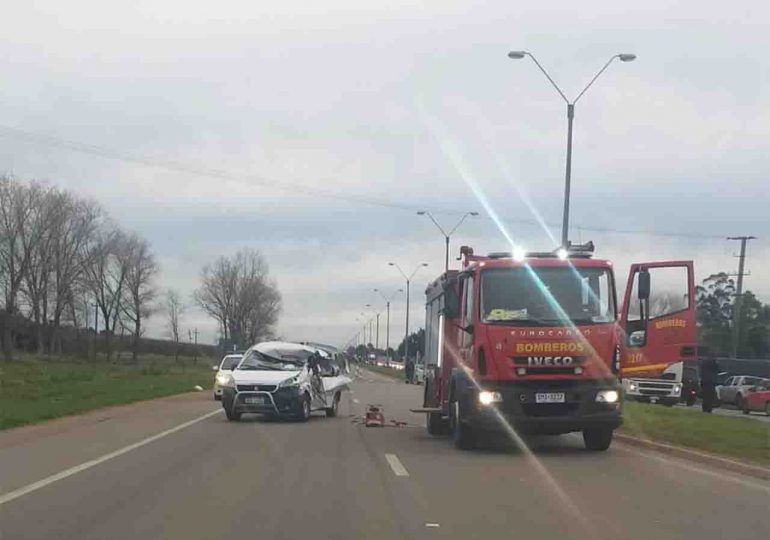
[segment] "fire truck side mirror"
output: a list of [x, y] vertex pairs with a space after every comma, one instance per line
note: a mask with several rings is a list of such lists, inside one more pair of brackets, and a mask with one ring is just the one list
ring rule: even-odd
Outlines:
[[641, 269], [638, 274], [638, 299], [643, 300], [648, 300], [650, 296], [650, 290], [651, 286], [650, 281], [650, 275], [647, 269]]
[[458, 293], [457, 295], [456, 285], [449, 283], [444, 292], [445, 301], [444, 310], [444, 316], [449, 319], [454, 319], [460, 317], [460, 301]]

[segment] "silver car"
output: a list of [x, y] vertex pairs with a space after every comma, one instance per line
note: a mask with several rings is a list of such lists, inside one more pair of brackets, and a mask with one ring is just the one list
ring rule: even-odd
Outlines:
[[722, 403], [732, 404], [742, 409], [744, 399], [748, 391], [748, 389], [768, 380], [759, 377], [751, 376], [732, 376], [726, 380], [724, 384], [717, 387], [717, 392], [719, 399]]

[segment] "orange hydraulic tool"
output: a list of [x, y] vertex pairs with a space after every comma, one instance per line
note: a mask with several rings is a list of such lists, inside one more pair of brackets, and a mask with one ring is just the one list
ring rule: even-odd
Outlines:
[[382, 427], [384, 424], [384, 417], [381, 405], [376, 405], [368, 404], [365, 419], [365, 427]]

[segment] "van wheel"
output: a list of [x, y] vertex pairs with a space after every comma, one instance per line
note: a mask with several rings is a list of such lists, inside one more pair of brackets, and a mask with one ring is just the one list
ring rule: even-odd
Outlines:
[[326, 408], [325, 411], [327, 417], [336, 417], [338, 413], [339, 404], [340, 398], [340, 394], [336, 393], [334, 396], [331, 407]]
[[311, 410], [311, 404], [310, 397], [306, 392], [300, 400], [299, 406], [296, 415], [296, 419], [302, 422], [306, 422], [310, 418]]
[[475, 438], [470, 426], [462, 421], [461, 412], [459, 401], [453, 401], [450, 406], [450, 423], [453, 442], [455, 447], [462, 450], [472, 450], [475, 446]]
[[613, 430], [605, 428], [591, 428], [583, 431], [583, 437], [585, 446], [588, 450], [595, 451], [605, 451], [610, 447], [613, 436]]
[[242, 413], [238, 412], [235, 412], [233, 408], [231, 407], [225, 407], [224, 409], [226, 414], [227, 420], [230, 421], [238, 421], [241, 419]]

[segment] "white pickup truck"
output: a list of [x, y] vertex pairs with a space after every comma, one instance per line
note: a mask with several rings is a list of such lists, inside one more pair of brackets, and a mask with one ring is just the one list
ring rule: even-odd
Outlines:
[[242, 414], [249, 413], [294, 418], [305, 422], [313, 411], [324, 411], [327, 416], [336, 416], [341, 394], [352, 380], [332, 360], [326, 351], [309, 346], [294, 343], [273, 341], [256, 344], [247, 350], [238, 366], [218, 382], [222, 388], [222, 404], [229, 421], [239, 421]]

